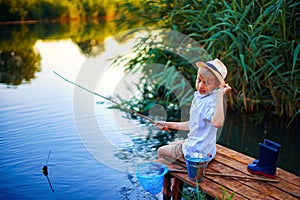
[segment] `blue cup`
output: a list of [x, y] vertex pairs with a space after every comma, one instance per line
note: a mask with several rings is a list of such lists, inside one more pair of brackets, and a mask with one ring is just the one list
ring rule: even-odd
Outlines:
[[185, 155], [187, 171], [188, 171], [188, 178], [193, 181], [196, 181], [201, 182], [204, 180], [205, 170], [206, 170], [209, 158], [209, 157], [207, 154], [203, 153], [199, 153], [195, 152], [197, 153], [192, 153]]
[[157, 194], [162, 191], [162, 189], [164, 182], [164, 175], [168, 172], [168, 168], [164, 165], [159, 163], [153, 162], [146, 162], [144, 163], [143, 163], [137, 167], [136, 176], [144, 190], [145, 190], [152, 194]]

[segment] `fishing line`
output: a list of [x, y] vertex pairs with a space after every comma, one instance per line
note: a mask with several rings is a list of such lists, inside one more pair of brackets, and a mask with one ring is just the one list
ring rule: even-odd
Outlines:
[[51, 151], [50, 149], [48, 155], [45, 165], [47, 165], [50, 157]]
[[47, 165], [50, 157], [51, 151], [50, 149], [48, 155], [46, 162], [41, 171], [46, 177], [50, 188], [52, 191], [53, 193], [54, 191], [54, 190], [52, 186], [51, 182], [48, 176], [48, 166]]
[[[156, 124], [158, 123], [148, 117], [145, 116], [133, 110], [123, 106], [114, 100], [112, 99], [97, 93], [86, 88], [67, 79], [61, 75], [59, 74], [55, 71], [52, 72], [59, 77], [67, 82], [80, 88], [90, 93], [105, 99], [112, 102], [113, 103], [117, 105], [121, 108], [129, 111], [130, 112], [135, 114], [149, 121], [154, 124]], [[169, 132], [172, 132], [168, 129], [163, 129]]]

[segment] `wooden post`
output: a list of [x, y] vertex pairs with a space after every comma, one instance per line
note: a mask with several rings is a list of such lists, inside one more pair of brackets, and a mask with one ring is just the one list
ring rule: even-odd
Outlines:
[[182, 196], [182, 193], [181, 195], [180, 191], [183, 192], [183, 188], [184, 182], [176, 178], [173, 178], [172, 189], [173, 196], [173, 200], [180, 200]]
[[164, 176], [164, 180], [163, 193], [163, 199], [166, 200], [170, 200], [172, 196], [171, 185], [171, 178], [172, 178], [168, 173]]

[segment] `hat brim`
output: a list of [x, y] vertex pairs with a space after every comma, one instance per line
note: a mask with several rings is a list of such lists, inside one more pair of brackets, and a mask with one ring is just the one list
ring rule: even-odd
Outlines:
[[203, 62], [197, 62], [196, 65], [198, 68], [203, 67], [207, 68], [208, 69], [213, 73], [218, 80], [220, 84], [221, 87], [225, 85], [225, 82], [222, 76], [216, 71], [207, 65]]

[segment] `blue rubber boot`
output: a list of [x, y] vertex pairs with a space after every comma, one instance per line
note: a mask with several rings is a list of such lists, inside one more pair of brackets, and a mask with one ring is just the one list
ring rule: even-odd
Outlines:
[[259, 159], [257, 163], [255, 164], [250, 164], [247, 166], [247, 170], [251, 173], [261, 175], [269, 178], [273, 178], [275, 175], [276, 174], [277, 162], [279, 151], [276, 149], [266, 145], [266, 144], [259, 143]]
[[[264, 144], [273, 148], [277, 149], [278, 150], [278, 154], [281, 147], [281, 145], [272, 141], [268, 139], [264, 139]], [[259, 160], [257, 159], [256, 158], [253, 162], [253, 164], [257, 164]]]

